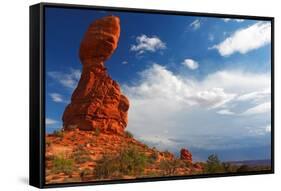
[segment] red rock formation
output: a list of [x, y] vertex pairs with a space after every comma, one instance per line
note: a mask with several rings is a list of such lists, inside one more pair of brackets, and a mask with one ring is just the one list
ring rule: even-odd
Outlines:
[[193, 167], [195, 171], [200, 171], [200, 172], [204, 170], [203, 166], [201, 164], [197, 163], [193, 164]]
[[192, 156], [191, 152], [190, 152], [186, 149], [182, 148], [180, 152], [180, 157], [181, 159], [186, 161], [192, 163]]
[[123, 95], [121, 93], [120, 87], [116, 81], [112, 80], [108, 74], [104, 63], [113, 53], [117, 46], [120, 33], [120, 22], [118, 17], [112, 16], [108, 16], [92, 22], [85, 34], [80, 47], [79, 54], [81, 62], [83, 66], [81, 77], [77, 87], [72, 95], [71, 102], [66, 108], [63, 115], [63, 126], [65, 130], [77, 128], [81, 130], [94, 130], [97, 128], [104, 132], [111, 131], [109, 132], [123, 133], [125, 128], [127, 125], [127, 112], [129, 108], [129, 100]]

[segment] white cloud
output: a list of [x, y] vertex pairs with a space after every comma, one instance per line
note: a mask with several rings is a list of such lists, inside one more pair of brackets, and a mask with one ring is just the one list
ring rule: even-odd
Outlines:
[[58, 121], [48, 118], [46, 118], [45, 121], [46, 125], [51, 125], [59, 123], [58, 122]]
[[251, 108], [250, 108], [243, 113], [241, 114], [244, 115], [250, 115], [261, 114], [266, 113], [271, 111], [271, 103], [269, 102], [264, 102], [266, 103], [262, 103], [255, 106]]
[[192, 27], [193, 30], [198, 30], [200, 28], [201, 24], [201, 23], [199, 19], [194, 20], [192, 23], [191, 22], [189, 26]]
[[232, 19], [228, 18], [223, 18], [222, 20], [225, 22], [228, 22]]
[[227, 109], [223, 109], [216, 112], [217, 113], [223, 115], [235, 115], [235, 113]]
[[268, 22], [258, 22], [246, 28], [240, 29], [236, 31], [230, 36], [220, 43], [208, 49], [217, 49], [222, 56], [228, 56], [234, 53], [238, 52], [242, 54], [244, 54], [248, 52], [259, 48], [271, 42], [271, 24]]
[[267, 98], [270, 98], [271, 94], [270, 88], [260, 91], [256, 91], [248, 93], [242, 95], [237, 98], [238, 101], [247, 101], [260, 102], [258, 101], [263, 100]]
[[81, 71], [76, 69], [71, 69], [69, 73], [65, 73], [56, 71], [52, 71], [47, 73], [48, 75], [49, 76], [55, 80], [63, 86], [69, 88], [74, 89], [76, 87], [81, 75]]
[[240, 94], [238, 95], [243, 95], [248, 93], [251, 92], [262, 91], [267, 88], [270, 87], [271, 83], [271, 78], [269, 73], [263, 73], [259, 74], [241, 71], [242, 70], [223, 70], [208, 75], [202, 83], [202, 85], [207, 87], [212, 86], [218, 86], [229, 92], [235, 92]]
[[133, 45], [132, 45], [130, 50], [133, 51], [137, 52], [137, 54], [142, 54], [146, 52], [156, 52], [157, 50], [161, 50], [166, 48], [166, 45], [159, 37], [155, 36], [149, 37], [143, 34], [137, 37], [136, 36], [136, 40], [137, 44]]
[[244, 19], [233, 19], [237, 22], [244, 22]]
[[175, 142], [170, 140], [168, 137], [164, 136], [160, 135], [162, 136], [157, 135], [153, 136], [149, 135], [151, 136], [146, 136], [138, 137], [138, 139], [146, 143], [154, 146], [161, 149], [165, 149], [165, 147], [175, 146], [176, 144]]
[[146, 70], [141, 73], [142, 83], [135, 86], [123, 86], [128, 95], [136, 97], [140, 97], [146, 99], [159, 99], [172, 100], [176, 103], [180, 103], [181, 107], [195, 105], [199, 105], [210, 108], [214, 108], [218, 107], [231, 100], [234, 96], [234, 94], [227, 94], [222, 88], [212, 87], [204, 87], [205, 85], [200, 82], [180, 76], [175, 75], [164, 67], [158, 64], [153, 64], [152, 67]]
[[128, 65], [128, 61], [123, 61], [122, 64], [126, 65], [127, 63]]
[[[189, 76], [176, 74], [172, 72], [165, 67], [158, 64], [154, 64], [150, 67], [140, 73], [140, 79], [131, 84], [122, 85], [122, 89], [124, 93], [130, 100], [129, 118], [128, 129], [134, 133], [137, 137], [160, 147], [165, 148], [178, 149], [179, 145], [169, 139], [171, 138], [182, 139], [185, 145], [191, 147], [210, 146], [207, 148], [219, 148], [227, 144], [231, 137], [240, 137], [248, 134], [244, 127], [250, 124], [253, 128], [262, 126], [265, 120], [268, 120], [268, 115], [249, 115], [246, 117], [240, 114], [253, 106], [252, 102], [238, 100], [236, 99], [252, 92], [261, 92], [269, 86], [270, 82], [270, 74], [257, 74], [239, 71], [224, 70], [213, 73], [200, 80], [195, 79]], [[219, 144], [211, 138], [216, 136], [222, 137]], [[226, 118], [222, 115], [231, 115], [231, 118]], [[259, 103], [267, 99], [259, 99]]]
[[225, 19], [221, 19], [225, 22], [233, 21], [236, 22], [240, 22], [238, 23], [243, 22], [244, 22], [244, 19], [237, 19], [223, 18]]
[[64, 102], [63, 96], [61, 94], [55, 93], [51, 93], [49, 94], [53, 101], [56, 102]]
[[194, 70], [198, 68], [199, 66], [198, 62], [194, 61], [196, 60], [190, 59], [185, 59], [182, 63], [182, 64], [192, 70]]
[[196, 104], [210, 108], [217, 108], [222, 106], [226, 103], [232, 100], [235, 96], [235, 94], [229, 94], [225, 92], [223, 88], [208, 88], [210, 89], [206, 90], [199, 91], [194, 95], [186, 98], [192, 101], [193, 100]]

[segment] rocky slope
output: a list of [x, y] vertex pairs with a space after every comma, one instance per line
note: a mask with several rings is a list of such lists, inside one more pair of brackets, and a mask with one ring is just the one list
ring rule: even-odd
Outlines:
[[[51, 134], [46, 136], [46, 183], [76, 182], [87, 181], [92, 181], [112, 179], [129, 179], [151, 177], [171, 176], [197, 174], [203, 170], [199, 163], [192, 163], [191, 159], [186, 160], [183, 155], [179, 158], [177, 158], [171, 153], [167, 151], [160, 151], [154, 148], [150, 148], [146, 145], [136, 140], [128, 133], [124, 133], [123, 135], [93, 131], [86, 131], [75, 129], [74, 130], [64, 131]], [[98, 168], [103, 168], [98, 164], [104, 162], [114, 156], [112, 159], [112, 163], [117, 163], [119, 159], [114, 157], [131, 148], [136, 151], [136, 155], [143, 155], [145, 159], [145, 163], [141, 171], [126, 173], [116, 173], [113, 169], [113, 173], [107, 176], [102, 174], [96, 174], [96, 170], [112, 170], [112, 169], [95, 169]], [[129, 157], [134, 160], [136, 156], [134, 155]]]

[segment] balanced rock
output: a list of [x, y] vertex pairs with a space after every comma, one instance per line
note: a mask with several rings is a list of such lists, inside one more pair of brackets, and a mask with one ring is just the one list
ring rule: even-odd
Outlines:
[[98, 129], [105, 132], [111, 131], [109, 132], [123, 133], [127, 125], [128, 119], [127, 113], [129, 108], [129, 102], [126, 96], [122, 95], [119, 84], [108, 75], [104, 62], [112, 55], [117, 46], [120, 33], [120, 21], [118, 17], [112, 16], [109, 16], [102, 18], [95, 21], [91, 24], [85, 34], [80, 46], [79, 54], [82, 65], [83, 65], [81, 77], [77, 87], [73, 93], [71, 99], [71, 103], [66, 108], [63, 115], [63, 126], [65, 130], [73, 129], [77, 128], [81, 130], [93, 130]]
[[190, 152], [186, 149], [182, 148], [180, 152], [180, 156], [181, 160], [184, 160], [188, 162], [192, 163], [192, 156], [191, 152]]

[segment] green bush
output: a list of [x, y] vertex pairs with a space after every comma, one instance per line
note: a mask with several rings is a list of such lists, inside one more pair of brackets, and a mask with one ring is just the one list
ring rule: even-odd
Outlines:
[[131, 138], [133, 138], [134, 137], [132, 133], [129, 131], [125, 131], [125, 133], [126, 137]]
[[151, 155], [150, 156], [150, 162], [152, 163], [158, 160], [158, 155], [157, 151], [153, 151]]
[[73, 152], [71, 158], [73, 158], [74, 159], [76, 163], [81, 164], [92, 160], [88, 151], [83, 148], [83, 146], [78, 146]]
[[247, 165], [241, 165], [237, 170], [237, 172], [245, 172], [253, 170]]
[[233, 165], [233, 164], [227, 162], [223, 162], [222, 165], [224, 172], [237, 172], [238, 165], [237, 167], [237, 165]]
[[124, 175], [141, 175], [145, 168], [147, 164], [147, 158], [145, 154], [141, 152], [135, 147], [129, 147], [125, 149], [124, 149], [117, 155], [104, 155], [102, 159], [101, 160], [97, 162], [97, 165], [94, 171], [94, 173], [98, 179], [113, 177], [118, 177]]
[[162, 172], [162, 175], [165, 176], [169, 176], [176, 175], [176, 172], [177, 168], [181, 168], [186, 167], [186, 165], [183, 161], [178, 159], [172, 160], [164, 160], [164, 159], [160, 161], [160, 168]]
[[162, 153], [164, 153], [164, 157], [170, 157], [171, 155], [171, 153], [167, 150], [166, 150]]
[[111, 155], [104, 155], [97, 163], [97, 164], [94, 170], [94, 175], [95, 173], [96, 178], [101, 179], [107, 178], [109, 177], [113, 177], [113, 176], [118, 174], [119, 169], [119, 165], [117, 160], [116, 162], [116, 157]]
[[125, 149], [121, 152], [119, 157], [120, 167], [120, 171], [125, 174], [131, 175], [135, 174], [139, 174], [142, 173], [147, 163], [148, 159], [146, 155], [138, 150], [136, 147], [130, 147], [126, 149]]
[[99, 136], [100, 134], [100, 129], [99, 128], [95, 128], [95, 135]]
[[54, 136], [62, 138], [63, 136], [63, 130], [61, 129], [57, 130], [56, 129], [53, 133]]
[[219, 159], [217, 155], [215, 154], [213, 154], [209, 156], [207, 161], [206, 162], [204, 169], [205, 173], [222, 173], [224, 172], [224, 168]]
[[92, 170], [88, 168], [84, 169], [80, 172], [80, 178], [83, 179], [88, 176], [89, 176], [93, 175]]
[[54, 156], [53, 162], [52, 160], [53, 166], [52, 171], [55, 173], [62, 173], [60, 172], [67, 174], [71, 174], [74, 168], [74, 161], [71, 159], [70, 159], [63, 155], [56, 155], [58, 156]]
[[50, 140], [46, 140], [46, 144], [45, 142], [46, 147], [49, 147], [51, 145], [51, 141]]

